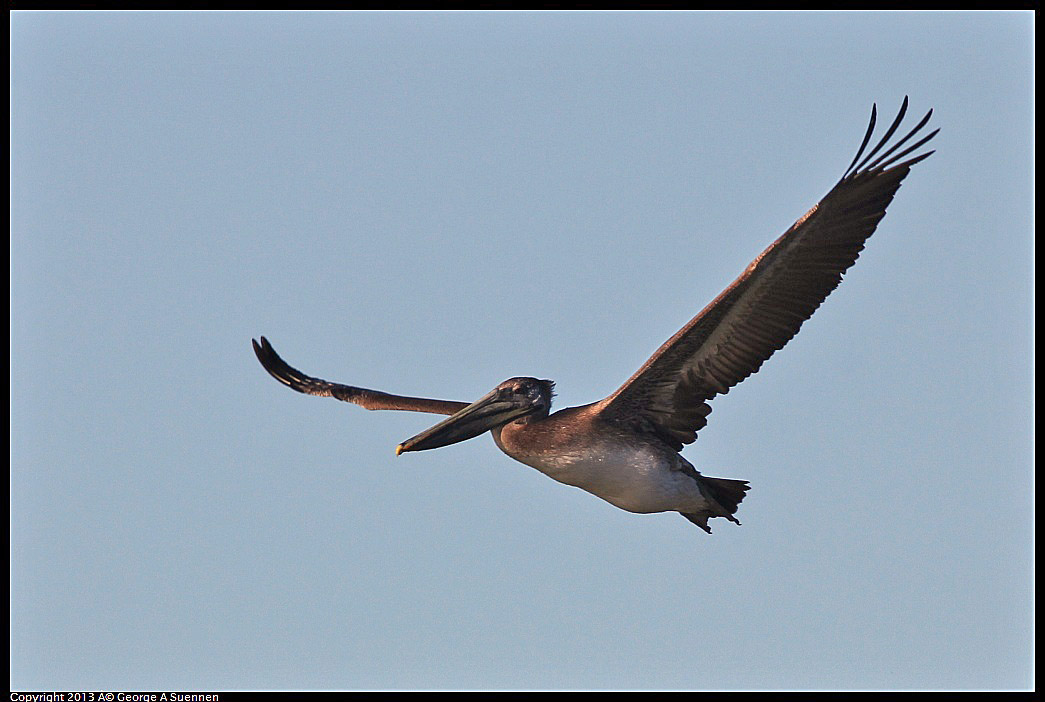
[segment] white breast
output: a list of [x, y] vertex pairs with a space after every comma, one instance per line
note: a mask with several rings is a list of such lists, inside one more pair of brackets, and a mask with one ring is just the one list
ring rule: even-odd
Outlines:
[[513, 458], [536, 469], [562, 483], [578, 487], [601, 498], [622, 509], [633, 512], [646, 513], [675, 510], [696, 511], [704, 507], [705, 501], [694, 479], [678, 470], [682, 458], [667, 448], [661, 449], [651, 445], [632, 445], [616, 442], [593, 447], [589, 442], [575, 448], [559, 445], [554, 451], [529, 453], [508, 450], [498, 441], [499, 447]]

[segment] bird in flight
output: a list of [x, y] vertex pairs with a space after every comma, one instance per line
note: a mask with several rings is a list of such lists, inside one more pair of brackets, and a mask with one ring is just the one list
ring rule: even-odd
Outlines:
[[402, 396], [330, 382], [306, 375], [286, 364], [265, 337], [251, 341], [258, 360], [275, 379], [301, 393], [335, 398], [373, 410], [400, 410], [449, 415], [446, 419], [398, 445], [395, 454], [439, 448], [490, 432], [502, 452], [562, 483], [582, 489], [622, 509], [636, 513], [677, 512], [710, 534], [709, 518], [721, 517], [738, 524], [735, 514], [749, 487], [748, 481], [704, 476], [679, 452], [707, 423], [711, 401], [752, 374], [776, 351], [783, 347], [836, 287], [870, 238], [911, 167], [934, 152], [911, 155], [936, 135], [938, 128], [900, 151], [929, 122], [932, 110], [904, 137], [888, 145], [908, 110], [906, 96], [897, 117], [874, 147], [864, 156], [875, 129], [876, 105], [858, 152], [835, 187], [764, 251], [722, 293], [657, 350], [641, 368], [616, 391], [601, 401], [551, 413], [554, 382], [530, 377], [511, 377], [473, 403]]

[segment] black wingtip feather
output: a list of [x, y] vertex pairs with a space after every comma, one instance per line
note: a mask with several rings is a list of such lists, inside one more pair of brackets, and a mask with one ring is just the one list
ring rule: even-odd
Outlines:
[[254, 351], [260, 363], [271, 376], [281, 383], [300, 392], [306, 392], [303, 388], [303, 382], [310, 379], [289, 365], [277, 354], [272, 346], [265, 337], [261, 335], [260, 342], [251, 339]]
[[871, 137], [875, 127], [877, 114], [876, 107], [876, 103], [873, 103], [871, 116], [867, 130], [860, 146], [853, 160], [844, 173], [843, 179], [847, 176], [859, 160]]
[[934, 136], [936, 132], [934, 132], [914, 146], [910, 147], [901, 154], [887, 161], [886, 160], [890, 155], [904, 144], [908, 140], [922, 129], [928, 122], [932, 114], [931, 108], [928, 113], [921, 120], [904, 138], [900, 140], [884, 153], [875, 161], [867, 166], [867, 170], [884, 169], [888, 164], [892, 163], [930, 139]]
[[906, 96], [896, 117], [883, 136], [872, 150], [868, 154], [864, 161], [855, 167], [855, 171], [858, 172], [865, 167], [865, 166], [887, 142], [899, 126], [903, 119], [908, 108], [908, 99]]
[[878, 153], [887, 143], [899, 127], [908, 109], [909, 100], [906, 95], [897, 116], [878, 143], [864, 156], [863, 155], [872, 134], [875, 122], [875, 107], [872, 108], [872, 119], [859, 150], [840, 182], [860, 173], [885, 170], [891, 166], [896, 167], [910, 166], [924, 159], [930, 154], [920, 155], [897, 166], [892, 165], [926, 143], [938, 133], [939, 129], [934, 131], [911, 146], [894, 155], [896, 151], [913, 137], [927, 124], [933, 113], [932, 109], [903, 137], [881, 154]]
[[[937, 129], [913, 145], [886, 161], [876, 167], [883, 170], [908, 154], [922, 146], [934, 137], [940, 131]], [[925, 157], [921, 156], [900, 165], [909, 166]]]

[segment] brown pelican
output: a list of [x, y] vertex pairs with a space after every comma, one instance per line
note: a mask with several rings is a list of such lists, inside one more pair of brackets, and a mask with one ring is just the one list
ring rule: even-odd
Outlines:
[[898, 153], [894, 153], [926, 125], [932, 110], [904, 137], [882, 152], [907, 112], [906, 96], [899, 113], [878, 144], [860, 161], [875, 129], [876, 105], [872, 110], [869, 126], [853, 161], [830, 192], [762, 253], [716, 299], [659, 348], [645, 364], [615, 392], [599, 402], [550, 413], [554, 382], [530, 377], [510, 378], [473, 403], [407, 397], [333, 383], [308, 376], [287, 365], [264, 337], [251, 343], [260, 362], [273, 377], [298, 392], [340, 399], [370, 409], [402, 410], [451, 415], [445, 420], [398, 445], [395, 454], [432, 449], [463, 441], [489, 431], [502, 452], [562, 483], [581, 488], [625, 510], [638, 513], [676, 511], [709, 533], [708, 518], [722, 517], [739, 524], [734, 515], [749, 486], [747, 481], [707, 477], [678, 453], [706, 425], [712, 399], [753, 374], [777, 350], [784, 346], [839, 283], [877, 226], [911, 166], [931, 155], [931, 151], [902, 160], [935, 136], [937, 129]]

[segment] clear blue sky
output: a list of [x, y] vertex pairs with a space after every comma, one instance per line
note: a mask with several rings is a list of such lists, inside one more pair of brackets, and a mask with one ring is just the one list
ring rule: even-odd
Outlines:
[[[1033, 16], [1029, 13], [691, 13], [14, 13], [11, 18], [11, 686], [16, 689], [346, 689], [369, 688], [1024, 689], [1032, 686], [1033, 500]], [[860, 143], [873, 102], [889, 120], [908, 94], [912, 121], [933, 107], [937, 153], [913, 170], [857, 265], [792, 343], [737, 389], [715, 400], [709, 424], [685, 454], [703, 473], [751, 481], [738, 528], [719, 519], [710, 537], [676, 514], [632, 515], [510, 460], [486, 436], [440, 450], [394, 457], [395, 445], [433, 423], [433, 416], [377, 412], [294, 393], [270, 379], [254, 359], [249, 339], [264, 333], [291, 364], [320, 377], [388, 391], [470, 401], [514, 374], [556, 379], [559, 408], [605, 397], [837, 181]]]

